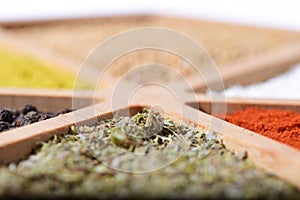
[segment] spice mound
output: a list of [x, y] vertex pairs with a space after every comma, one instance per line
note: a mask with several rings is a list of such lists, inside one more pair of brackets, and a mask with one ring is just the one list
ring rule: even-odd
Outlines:
[[[147, 109], [131, 117], [124, 117], [109, 119], [104, 119], [93, 125], [72, 127], [69, 133], [63, 136], [55, 137], [50, 141], [43, 143], [41, 147], [36, 149], [34, 154], [17, 164], [12, 163], [8, 166], [0, 167], [0, 197], [17, 197], [23, 195], [27, 197], [55, 197], [98, 198], [211, 198], [254, 199], [259, 198], [274, 199], [278, 198], [285, 199], [300, 199], [300, 191], [290, 184], [279, 179], [275, 176], [256, 168], [246, 154], [235, 155], [226, 149], [222, 143], [218, 141], [214, 133], [201, 130], [197, 127], [183, 123], [178, 124], [156, 112]], [[147, 172], [139, 173], [134, 173], [134, 170], [139, 170], [141, 166], [150, 166], [155, 163], [146, 160], [142, 163], [132, 157], [133, 154], [143, 157], [158, 151], [166, 161], [174, 155], [179, 155], [179, 157], [161, 168], [153, 168]], [[134, 169], [131, 173], [126, 172], [118, 169]]]
[[0, 109], [0, 132], [23, 126], [54, 117], [71, 111], [67, 109], [58, 113], [55, 114], [50, 112], [44, 112], [38, 111], [36, 107], [32, 105], [28, 104], [21, 110], [12, 110], [6, 109], [4, 108]]
[[288, 110], [267, 109], [263, 109], [251, 107], [244, 110], [236, 111], [235, 113], [226, 115], [225, 120], [236, 125], [250, 130], [278, 141], [299, 149], [300, 149], [300, 114], [294, 111]]

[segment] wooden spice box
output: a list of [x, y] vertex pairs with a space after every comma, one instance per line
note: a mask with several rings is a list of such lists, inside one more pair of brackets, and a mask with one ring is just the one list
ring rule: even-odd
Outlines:
[[[247, 130], [233, 125], [215, 118], [214, 119], [222, 123], [222, 130], [215, 130], [215, 127], [210, 127], [213, 117], [203, 112], [200, 112], [193, 108], [197, 104], [189, 103], [191, 106], [184, 106], [184, 110], [183, 117], [189, 121], [194, 122], [198, 121], [198, 125], [203, 129], [217, 131], [217, 135], [224, 143], [226, 147], [237, 154], [241, 153], [246, 151], [248, 155], [254, 162], [257, 166], [275, 174], [284, 179], [294, 184], [300, 188], [300, 177], [298, 172], [300, 168], [300, 159], [294, 159], [300, 157], [300, 151]], [[105, 117], [111, 117], [112, 111], [108, 103], [104, 101], [96, 105], [83, 108], [76, 111], [47, 120], [16, 129], [4, 132], [0, 136], [0, 160], [2, 164], [20, 160], [27, 157], [36, 143], [40, 141], [45, 141], [55, 135], [65, 134], [69, 132], [69, 128], [75, 123], [82, 124]], [[262, 103], [262, 100], [252, 100], [248, 102], [244, 99], [242, 102], [237, 99], [227, 99], [227, 104], [230, 112], [240, 108], [251, 105], [256, 105], [266, 107], [286, 108], [298, 110], [300, 106], [297, 102], [270, 100], [266, 103]], [[151, 107], [151, 105], [133, 105], [126, 108], [122, 109], [119, 115], [128, 114], [132, 115], [140, 111], [145, 107]], [[199, 96], [199, 103], [201, 110], [209, 113], [210, 104], [208, 100], [210, 98], [203, 96]], [[167, 111], [167, 116], [178, 120], [179, 115], [171, 111]], [[49, 106], [58, 107], [57, 101], [49, 101]], [[35, 102], [40, 102], [45, 97], [37, 97], [33, 97]], [[61, 101], [66, 106], [66, 102], [57, 97], [53, 98]], [[1, 106], [7, 105], [11, 106], [11, 103], [7, 104], [3, 103]], [[66, 98], [70, 100], [70, 96], [66, 95]], [[287, 103], [289, 107], [284, 106]]]
[[[186, 101], [182, 108], [185, 110], [183, 118], [197, 124], [203, 128], [212, 130], [217, 132], [219, 139], [223, 141], [227, 148], [238, 154], [246, 151], [248, 155], [258, 167], [273, 173], [297, 186], [300, 190], [300, 159], [300, 151], [257, 134], [251, 131], [241, 128], [215, 118], [211, 116], [211, 106], [210, 97], [203, 95], [198, 95], [198, 102]], [[95, 102], [101, 102], [92, 106], [88, 106], [94, 103], [90, 93], [83, 93], [77, 97], [81, 103], [76, 111], [47, 120], [9, 131], [0, 134], [0, 163], [5, 164], [25, 158], [30, 154], [34, 145], [40, 141], [45, 141], [55, 135], [68, 133], [70, 127], [76, 123], [87, 123], [94, 120], [112, 116], [112, 112], [108, 97], [101, 97]], [[292, 65], [300, 61], [300, 46], [292, 44], [270, 52], [235, 63], [226, 63], [226, 67], [220, 67], [220, 72], [223, 76], [225, 87], [235, 83], [241, 83], [248, 84], [263, 80], [280, 73], [288, 68]], [[27, 103], [32, 103], [40, 109], [53, 112], [72, 107], [72, 99], [73, 91], [52, 91], [30, 90], [17, 90], [0, 89], [0, 107], [17, 108], [21, 108]], [[254, 105], [258, 107], [286, 109], [300, 111], [300, 104], [296, 101], [243, 99], [226, 99], [227, 112], [231, 113], [239, 109], [245, 108]], [[150, 97], [150, 103], [141, 101], [135, 104], [121, 110], [120, 114], [128, 114], [132, 115], [140, 111], [145, 107], [152, 107]], [[194, 89], [198, 91], [205, 91], [205, 83], [197, 77], [190, 76], [190, 80]], [[172, 110], [172, 106], [168, 105], [167, 115], [173, 118], [178, 118], [179, 114]], [[210, 127], [212, 119], [223, 125], [221, 130]], [[162, 97], [162, 105], [173, 104]], [[225, 102], [213, 102], [217, 104], [222, 104]], [[212, 84], [216, 80], [210, 80]]]

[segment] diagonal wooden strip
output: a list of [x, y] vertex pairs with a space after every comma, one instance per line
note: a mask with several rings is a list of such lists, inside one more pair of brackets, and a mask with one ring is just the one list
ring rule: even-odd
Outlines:
[[[83, 108], [76, 111], [43, 121], [1, 133], [0, 136], [0, 164], [6, 164], [11, 162], [15, 162], [25, 158], [31, 153], [32, 149], [36, 144], [37, 142], [46, 141], [55, 135], [60, 135], [69, 133], [69, 129], [72, 125], [76, 124], [80, 124], [93, 123], [100, 119], [107, 118], [111, 118], [113, 112], [108, 104], [104, 103], [98, 104]], [[118, 110], [118, 116], [132, 115], [138, 112], [141, 112], [143, 108], [148, 107], [141, 105], [132, 105]]]
[[229, 97], [224, 100], [226, 101], [219, 100], [217, 99], [213, 101], [210, 96], [204, 95], [197, 95], [198, 102], [192, 101], [185, 103], [203, 112], [210, 114], [219, 114], [217, 113], [218, 112], [212, 113], [212, 104], [214, 104], [214, 106], [219, 105], [226, 105], [226, 113], [232, 113], [238, 110], [240, 110], [244, 109], [248, 107], [255, 107], [267, 109], [271, 109], [292, 110], [300, 113], [300, 100], [275, 99], [268, 99], [252, 98], [244, 99], [246, 98], [241, 98]]
[[[268, 53], [260, 55], [255, 58], [246, 59], [235, 62], [234, 61], [230, 64], [226, 66], [218, 68], [221, 76], [225, 87], [235, 84], [248, 84], [263, 81], [274, 76], [283, 72], [288, 69], [293, 65], [300, 62], [300, 45], [291, 45], [284, 48], [274, 50]], [[216, 82], [220, 80], [213, 79], [208, 76], [205, 77], [206, 83], [203, 78], [197, 75], [195, 75], [191, 77], [190, 76], [189, 80], [193, 87], [195, 91], [201, 92], [205, 92], [208, 84], [214, 85], [215, 83], [221, 84], [221, 83]]]
[[[21, 109], [27, 104], [31, 104], [35, 106], [40, 110], [46, 112], [59, 112], [66, 109], [76, 109], [85, 107], [91, 105], [95, 103], [103, 102], [105, 100], [99, 96], [94, 102], [93, 96], [93, 91], [79, 91], [74, 95], [74, 90], [56, 90], [34, 89], [14, 89], [0, 88], [0, 107], [4, 108], [15, 109]], [[74, 108], [72, 104], [73, 97], [78, 102]]]

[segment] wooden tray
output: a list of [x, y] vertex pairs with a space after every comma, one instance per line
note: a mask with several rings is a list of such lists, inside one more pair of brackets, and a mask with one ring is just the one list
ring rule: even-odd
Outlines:
[[[267, 138], [253, 132], [212, 117], [209, 113], [210, 102], [208, 101], [209, 97], [204, 96], [200, 96], [198, 101], [201, 109], [207, 113], [196, 110], [192, 106], [196, 107], [198, 103], [187, 103], [191, 106], [186, 105], [181, 108], [185, 110], [182, 117], [186, 120], [193, 122], [202, 128], [209, 129], [217, 132], [218, 137], [223, 141], [227, 148], [236, 153], [247, 152], [248, 156], [252, 159], [257, 166], [275, 174], [284, 179], [294, 184], [300, 189], [300, 174], [298, 173], [300, 169], [300, 160], [295, 158], [300, 158], [300, 151], [291, 147]], [[4, 164], [26, 158], [30, 153], [34, 145], [40, 141], [45, 141], [54, 135], [58, 135], [68, 133], [70, 127], [76, 123], [87, 123], [92, 120], [99, 119], [111, 116], [112, 112], [109, 102], [105, 101], [101, 103], [80, 109], [71, 113], [66, 114], [47, 120], [16, 129], [4, 132], [0, 134], [0, 163]], [[227, 104], [230, 112], [248, 106], [256, 105], [270, 108], [274, 107], [284, 109], [293, 109], [299, 111], [300, 105], [295, 101], [288, 101], [268, 100], [266, 103], [261, 100], [250, 100], [250, 101], [234, 99], [227, 99]], [[136, 104], [123, 109], [118, 113], [121, 115], [126, 113], [135, 114], [145, 107], [151, 107], [151, 104], [145, 105]], [[222, 130], [215, 130], [215, 127], [210, 127], [211, 123], [213, 119], [219, 121], [222, 125]], [[169, 103], [167, 114], [172, 118], [180, 116], [175, 113], [170, 102], [166, 102]], [[55, 108], [58, 106], [57, 101], [49, 101], [49, 106]], [[45, 97], [33, 97], [38, 102]], [[12, 104], [3, 102], [2, 106], [8, 105], [12, 106]], [[14, 97], [17, 99], [22, 97]], [[60, 97], [55, 98], [60, 100]]]
[[[133, 114], [145, 107], [150, 107], [154, 105], [159, 101], [166, 109], [167, 115], [173, 118], [179, 117], [216, 132], [220, 140], [223, 140], [226, 147], [236, 153], [247, 152], [248, 156], [253, 160], [256, 166], [268, 171], [272, 172], [282, 178], [294, 184], [300, 189], [300, 158], [300, 151], [291, 147], [267, 138], [248, 130], [236, 126], [215, 118], [210, 115], [211, 111], [211, 103], [209, 97], [203, 95], [199, 95], [197, 101], [185, 100], [182, 105], [183, 112], [181, 117], [176, 107], [175, 102], [171, 101], [165, 96], [158, 92], [150, 93], [144, 90], [144, 98], [136, 99], [135, 103], [120, 110], [119, 114], [126, 114], [129, 110], [129, 114]], [[75, 97], [83, 104], [77, 104], [79, 109], [71, 113], [66, 114], [47, 120], [9, 131], [0, 134], [0, 163], [4, 164], [26, 158], [30, 153], [34, 145], [40, 141], [45, 141], [54, 135], [60, 135], [68, 132], [70, 127], [76, 123], [87, 123], [92, 120], [110, 117], [115, 110], [112, 111], [109, 93], [105, 93], [95, 101], [100, 103], [90, 106], [84, 107], [94, 102], [90, 94], [84, 94]], [[253, 57], [249, 57], [237, 62], [226, 64], [226, 67], [220, 67], [220, 72], [223, 76], [225, 87], [235, 83], [251, 83], [265, 79], [275, 75], [287, 69], [293, 64], [300, 62], [300, 46], [296, 44], [288, 44], [281, 48]], [[2, 90], [0, 98], [0, 107], [21, 108], [22, 104], [28, 101], [43, 110], [56, 111], [67, 107], [72, 106], [73, 91], [62, 91], [64, 92], [50, 91], [45, 92], [37, 91], [19, 91], [21, 90], [7, 91]], [[290, 109], [298, 111], [300, 106], [297, 101], [265, 100], [226, 99], [227, 112], [231, 112], [252, 105], [270, 108]], [[190, 76], [189, 79], [194, 90], [203, 91], [206, 89], [205, 82], [198, 76]], [[211, 125], [212, 119], [222, 126], [220, 130]], [[215, 83], [216, 80], [210, 79], [208, 83]], [[224, 104], [224, 102], [213, 102], [217, 104]], [[106, 88], [107, 92], [112, 88]]]

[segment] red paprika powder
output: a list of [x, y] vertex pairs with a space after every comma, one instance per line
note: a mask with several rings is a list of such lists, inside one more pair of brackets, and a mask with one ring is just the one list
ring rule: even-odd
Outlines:
[[226, 114], [225, 120], [236, 125], [250, 130], [278, 141], [287, 144], [296, 148], [300, 150], [300, 114], [294, 111], [288, 110], [265, 109], [261, 109], [252, 107], [244, 110], [239, 110], [232, 114]]

